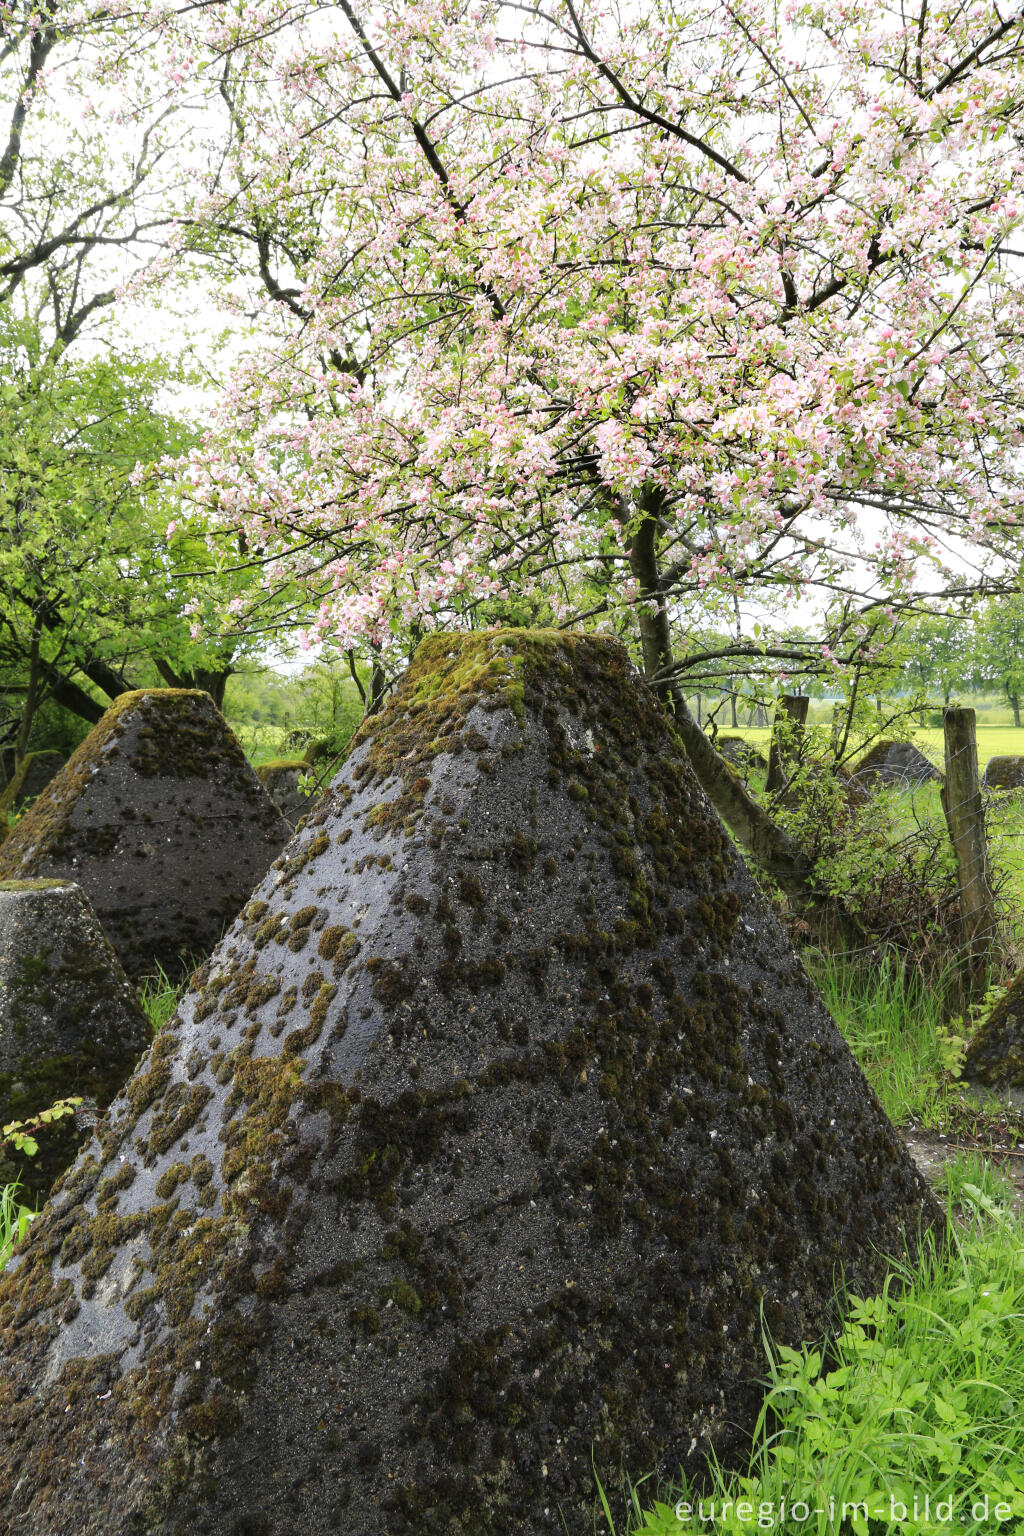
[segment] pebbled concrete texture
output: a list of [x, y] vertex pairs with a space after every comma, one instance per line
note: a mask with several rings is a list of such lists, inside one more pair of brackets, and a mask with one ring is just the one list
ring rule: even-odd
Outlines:
[[943, 775], [913, 743], [881, 739], [852, 768], [851, 779], [859, 787], [875, 789], [884, 784], [906, 785], [942, 781]]
[[1013, 791], [1024, 787], [1024, 756], [1003, 755], [990, 758], [986, 765], [982, 780], [983, 787], [990, 790]]

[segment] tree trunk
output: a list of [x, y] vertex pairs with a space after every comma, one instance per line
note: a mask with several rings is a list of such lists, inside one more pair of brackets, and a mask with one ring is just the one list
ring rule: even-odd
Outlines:
[[644, 596], [654, 601], [638, 606], [637, 612], [645, 672], [673, 717], [688, 758], [703, 789], [739, 842], [774, 880], [821, 941], [855, 947], [864, 943], [864, 935], [856, 923], [833, 899], [813, 887], [813, 867], [795, 840], [776, 824], [715, 749], [671, 679], [673, 656], [670, 627], [657, 564], [656, 541], [657, 525], [653, 507], [632, 538], [628, 550], [631, 570]]
[[387, 679], [385, 671], [375, 654], [372, 662], [370, 696], [367, 708], [367, 714], [376, 714], [381, 709], [385, 696]]
[[734, 690], [730, 696], [731, 720], [731, 727], [734, 731], [738, 730], [739, 726], [737, 706], [737, 696]]
[[168, 687], [180, 689], [194, 689], [207, 692], [219, 709], [223, 709], [226, 685], [234, 670], [230, 667], [215, 670], [199, 668], [180, 673], [163, 658], [153, 657], [154, 663], [161, 677]]
[[788, 764], [799, 757], [809, 705], [809, 698], [804, 696], [782, 695], [777, 703], [769, 756], [769, 763], [765, 786], [765, 794], [775, 794], [785, 788], [789, 779]]
[[[130, 689], [130, 683], [119, 673], [88, 651], [80, 656], [69, 649], [62, 663], [71, 670], [79, 671], [112, 700]], [[40, 609], [40, 620], [50, 633], [59, 633], [64, 629], [59, 610], [50, 604]]]
[[975, 710], [967, 708], [949, 708], [944, 713], [945, 757], [946, 778], [941, 791], [942, 803], [958, 864], [960, 905], [968, 985], [964, 988], [965, 994], [977, 995], [984, 991], [988, 976], [990, 954], [995, 932], [995, 908], [989, 873], [984, 811], [979, 782]]
[[92, 725], [98, 723], [105, 711], [103, 706], [77, 684], [65, 677], [50, 664], [44, 661], [41, 666], [51, 697], [59, 704]]
[[27, 752], [34, 718], [39, 704], [42, 675], [40, 660], [41, 620], [37, 617], [34, 622], [29, 654], [29, 672], [25, 700], [14, 748], [14, 771], [17, 771]]
[[227, 682], [231, 674], [231, 668], [216, 671], [205, 669], [199, 669], [191, 674], [190, 685], [208, 693], [213, 700], [218, 709], [223, 710]]
[[1009, 695], [1010, 702], [1013, 714], [1013, 722], [1015, 727], [1019, 728], [1021, 724], [1020, 701], [1020, 694], [1013, 693]]
[[367, 697], [365, 688], [359, 676], [356, 661], [354, 649], [349, 648], [346, 652], [346, 656], [350, 673], [353, 681], [357, 689], [365, 711], [367, 703]]

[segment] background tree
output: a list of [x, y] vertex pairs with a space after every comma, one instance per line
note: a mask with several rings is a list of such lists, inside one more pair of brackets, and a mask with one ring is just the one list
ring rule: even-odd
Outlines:
[[[220, 701], [232, 664], [251, 648], [240, 638], [249, 574], [218, 578], [231, 560], [208, 547], [202, 522], [130, 482], [133, 467], [182, 450], [193, 437], [166, 410], [166, 392], [178, 369], [172, 360], [144, 358], [132, 339], [132, 289], [152, 277], [186, 276], [177, 257], [175, 232], [197, 147], [188, 111], [210, 92], [201, 85], [191, 98], [160, 68], [162, 39], [149, 32], [134, 55], [117, 6], [84, 7], [61, 0], [5, 6], [0, 23], [0, 689], [6, 705], [0, 733], [20, 756], [40, 710], [57, 703], [91, 723], [112, 697], [138, 681], [204, 686]], [[150, 313], [153, 341], [179, 348], [182, 340]], [[169, 550], [164, 531], [178, 509], [178, 531]]]
[[[710, 596], [732, 580], [789, 598], [855, 560], [825, 543], [875, 497], [890, 523], [860, 562], [888, 592], [899, 587], [934, 524], [975, 537], [979, 509], [993, 520], [988, 545], [1012, 529], [1016, 424], [983, 419], [983, 405], [1013, 396], [1012, 340], [995, 327], [1020, 299], [1001, 258], [1012, 238], [1020, 23], [950, 5], [907, 18], [905, 30], [877, 29], [877, 9], [852, 7], [834, 30], [811, 7], [794, 10], [794, 38], [781, 39], [756, 5], [681, 18], [655, 4], [616, 24], [575, 9], [528, 10], [533, 26], [505, 44], [486, 29], [512, 23], [501, 4], [392, 13], [385, 3], [365, 12], [276, 9], [223, 26], [220, 8], [187, 11], [215, 24], [191, 39], [222, 64], [234, 133], [231, 181], [221, 169], [208, 200], [243, 224], [263, 221], [274, 257], [303, 287], [270, 284], [285, 343], [239, 376], [240, 398], [228, 421], [264, 453], [229, 470], [208, 456], [232, 512], [298, 512], [321, 546], [344, 545], [349, 504], [373, 488], [417, 490], [420, 501], [377, 506], [352, 551], [405, 552], [399, 569], [379, 572], [375, 592], [403, 594], [430, 613], [462, 593], [464, 611], [479, 599], [479, 569], [506, 542], [502, 565], [557, 589], [554, 531], [611, 604], [625, 600], [652, 522], [666, 608], [701, 585]], [[459, 558], [437, 595], [414, 584], [428, 545], [446, 540]], [[461, 79], [486, 57], [494, 66], [467, 102]], [[809, 56], [798, 70], [786, 61], [797, 34]], [[988, 476], [978, 482], [978, 432], [984, 433]], [[209, 231], [228, 229], [216, 206], [206, 209]], [[394, 66], [374, 39], [393, 37]], [[687, 75], [673, 74], [684, 41]], [[346, 583], [329, 615], [340, 618]]]
[[50, 357], [33, 321], [9, 322], [0, 334], [0, 674], [17, 709], [7, 728], [17, 762], [26, 751], [36, 715], [48, 697], [92, 724], [116, 695], [145, 681], [206, 688], [220, 703], [227, 675], [248, 646], [238, 633], [211, 623], [213, 607], [247, 609], [244, 593], [254, 580], [248, 561], [240, 573], [219, 575], [198, 528], [181, 528], [167, 548], [168, 507], [147, 487], [136, 485], [135, 467], [184, 450], [195, 434], [157, 406], [169, 369], [132, 355], [116, 354], [73, 363], [70, 354]]
[[1024, 694], [1024, 594], [1013, 593], [989, 600], [982, 609], [976, 629], [974, 656], [977, 678], [983, 685], [994, 686], [1009, 700], [1015, 727], [1021, 726], [1021, 699]]
[[173, 248], [173, 227], [189, 174], [183, 155], [189, 134], [187, 102], [181, 91], [173, 93], [161, 69], [126, 68], [124, 30], [115, 5], [83, 6], [64, 0], [17, 0], [0, 11], [0, 314], [19, 300], [39, 323], [49, 349], [60, 353], [87, 332], [98, 316], [120, 303], [125, 285]]
[[[422, 7], [343, 2], [339, 8], [270, 6], [249, 17], [199, 5], [167, 23], [202, 71], [220, 73], [232, 145], [195, 213], [192, 239], [214, 243], [248, 230], [277, 343], [237, 373], [220, 434], [194, 455], [182, 486], [226, 531], [289, 561], [317, 606], [316, 633], [401, 654], [411, 625], [474, 624], [480, 604], [513, 591], [540, 592], [560, 622], [626, 629], [721, 811], [782, 870], [791, 854], [751, 804], [740, 805], [682, 704], [680, 633], [719, 628], [714, 605], [740, 599], [778, 615], [816, 597], [830, 617], [818, 644], [821, 668], [870, 663], [877, 614], [933, 593], [953, 595], [970, 583], [942, 562], [936, 540], [973, 549], [976, 564], [1016, 563], [1020, 490], [1020, 289], [1012, 259], [1018, 223], [1021, 22], [990, 5], [922, 4], [880, 23], [875, 4], [846, 5], [838, 22], [810, 4], [791, 8], [784, 31], [760, 0], [681, 12], [658, 0], [614, 16], [596, 7], [445, 3]], [[771, 654], [770, 633], [749, 652]]]
[[971, 683], [975, 657], [973, 627], [970, 619], [964, 615], [924, 613], [906, 615], [901, 627], [899, 641], [904, 659], [902, 664], [906, 679], [913, 685], [937, 698], [943, 706], [949, 706], [955, 694], [963, 694]]
[[679, 640], [697, 629], [720, 634], [738, 602], [767, 619], [748, 654], [781, 661], [794, 603], [817, 603], [825, 625], [816, 643], [819, 671], [881, 664], [876, 637], [905, 605], [969, 595], [973, 583], [939, 549], [970, 548], [976, 567], [1017, 568], [1019, 482], [1021, 289], [1016, 277], [1022, 20], [985, 3], [968, 10], [950, 0], [879, 21], [877, 7], [854, 0], [836, 21], [811, 4], [792, 7], [783, 30], [762, 0], [678, 12], [663, 0], [614, 16], [593, 5], [505, 6], [498, 0], [440, 0], [428, 7], [272, 3], [232, 14], [201, 2], [120, 19], [129, 52], [159, 42], [168, 87], [219, 91], [227, 148], [195, 168], [177, 229], [190, 249], [235, 266], [250, 252], [272, 344], [237, 373], [218, 424], [181, 478], [181, 493], [220, 527], [224, 550], [247, 550], [272, 588], [285, 577], [305, 584], [316, 634], [398, 664], [421, 628], [480, 623], [482, 604], [537, 595], [559, 621], [625, 633], [670, 708], [707, 789], [748, 845], [798, 890], [798, 853], [734, 783], [687, 711], [678, 679], [693, 664]]

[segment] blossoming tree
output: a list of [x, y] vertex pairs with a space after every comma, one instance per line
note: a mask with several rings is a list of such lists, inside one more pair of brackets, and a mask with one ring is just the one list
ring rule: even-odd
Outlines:
[[[625, 8], [584, 0], [342, 0], [332, 5], [269, 0], [254, 10], [201, 3], [161, 17], [176, 79], [215, 82], [231, 143], [178, 229], [181, 243], [215, 252], [240, 239], [256, 252], [269, 342], [235, 376], [219, 422], [181, 477], [187, 495], [260, 554], [268, 582], [299, 572], [315, 605], [312, 634], [379, 646], [422, 626], [480, 622], [516, 594], [537, 597], [558, 623], [602, 623], [634, 639], [647, 674], [675, 708], [699, 771], [748, 841], [767, 831], [708, 758], [677, 691], [691, 626], [750, 598], [767, 614], [815, 594], [826, 614], [823, 667], [862, 657], [882, 609], [969, 589], [981, 567], [1007, 581], [1020, 565], [1021, 420], [1022, 17], [986, 0], [774, 5], [765, 0], [642, 0]], [[792, 659], [770, 628], [736, 648]]]

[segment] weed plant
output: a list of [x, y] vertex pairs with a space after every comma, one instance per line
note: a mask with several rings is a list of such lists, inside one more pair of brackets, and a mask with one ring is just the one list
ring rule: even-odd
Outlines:
[[158, 974], [153, 977], [144, 977], [138, 988], [138, 995], [141, 1006], [149, 1019], [155, 1035], [169, 1021], [176, 1011], [184, 988], [184, 983], [174, 984], [163, 969], [158, 966]]
[[939, 1193], [945, 1197], [949, 1205], [966, 1217], [1000, 1216], [1009, 1212], [1014, 1205], [1015, 1193], [1012, 1183], [977, 1151], [960, 1149], [944, 1165], [936, 1186]]
[[25, 1236], [31, 1221], [36, 1213], [22, 1203], [19, 1197], [19, 1184], [0, 1186], [0, 1271], [4, 1267], [15, 1244]]

